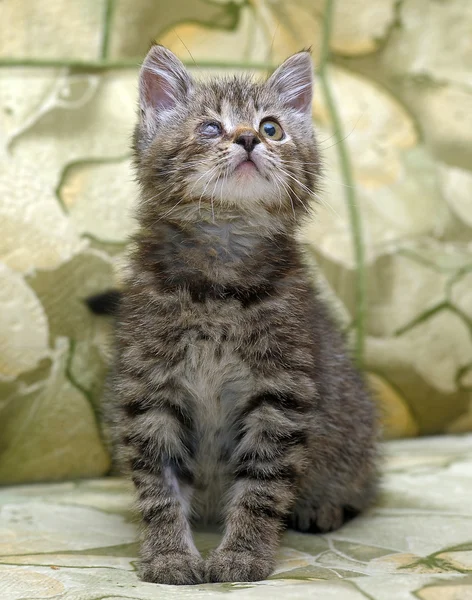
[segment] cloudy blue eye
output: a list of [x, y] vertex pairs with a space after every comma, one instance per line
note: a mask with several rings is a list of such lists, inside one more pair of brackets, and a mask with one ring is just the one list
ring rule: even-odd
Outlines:
[[209, 138], [220, 136], [222, 132], [221, 124], [211, 121], [213, 122], [207, 122], [202, 124], [199, 129], [200, 133]]
[[266, 120], [261, 123], [259, 130], [260, 134], [269, 139], [276, 141], [280, 141], [284, 137], [284, 133], [282, 128], [276, 121], [270, 120]]

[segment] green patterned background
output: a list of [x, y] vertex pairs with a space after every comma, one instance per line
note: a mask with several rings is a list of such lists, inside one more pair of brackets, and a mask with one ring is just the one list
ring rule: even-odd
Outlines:
[[327, 167], [319, 212], [303, 233], [308, 258], [319, 277], [343, 328], [349, 333], [358, 362], [367, 369], [384, 411], [386, 437], [472, 430], [472, 4], [469, 0], [102, 0], [0, 0], [0, 482], [17, 482], [103, 474], [110, 464], [98, 432], [97, 413], [109, 351], [110, 325], [89, 315], [81, 299], [119, 281], [136, 192], [130, 165], [129, 139], [135, 116], [138, 65], [154, 38], [174, 50], [198, 76], [245, 69], [264, 76], [279, 62], [305, 45], [312, 47], [318, 75], [313, 115]]

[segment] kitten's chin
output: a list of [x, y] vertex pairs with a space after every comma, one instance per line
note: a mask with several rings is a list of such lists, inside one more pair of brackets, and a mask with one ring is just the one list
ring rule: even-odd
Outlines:
[[266, 201], [274, 196], [276, 190], [274, 186], [267, 177], [265, 177], [260, 167], [255, 161], [249, 160], [244, 160], [236, 167], [223, 184], [225, 190], [225, 194], [228, 200], [240, 204], [246, 201], [253, 206], [255, 202]]
[[243, 165], [236, 170], [225, 182], [222, 186], [222, 198], [224, 203], [237, 205], [240, 206], [245, 205], [249, 208], [255, 208], [258, 203], [265, 203], [273, 198], [276, 192], [271, 183], [262, 176], [255, 166], [247, 165]]
[[210, 173], [208, 177], [197, 175], [195, 181], [189, 181], [189, 194], [197, 200], [200, 207], [202, 203], [211, 202], [215, 206], [241, 208], [252, 210], [261, 209], [266, 205], [275, 201], [280, 205], [280, 189], [272, 179], [265, 174], [262, 166], [251, 160], [242, 160], [229, 172], [219, 175]]

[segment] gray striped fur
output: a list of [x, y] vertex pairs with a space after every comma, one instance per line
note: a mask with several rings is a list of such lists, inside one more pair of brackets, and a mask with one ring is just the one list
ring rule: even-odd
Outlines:
[[[373, 403], [308, 275], [295, 233], [308, 212], [319, 178], [319, 161], [311, 120], [311, 61], [306, 51], [293, 56], [264, 84], [241, 78], [195, 83], [175, 56], [160, 46], [152, 47], [141, 72], [140, 119], [135, 133], [136, 167], [142, 195], [138, 213], [140, 226], [117, 316], [116, 356], [110, 379], [105, 415], [120, 461], [131, 471], [143, 524], [140, 572], [145, 581], [174, 584], [264, 579], [272, 572], [280, 536], [287, 524], [302, 531], [330, 531], [370, 504], [375, 494], [377, 425]], [[204, 561], [193, 544], [190, 523], [225, 523], [221, 545]], [[247, 152], [236, 139], [242, 129], [258, 137], [252, 154], [257, 160], [257, 171], [249, 164], [249, 174], [238, 175], [237, 164]], [[281, 143], [261, 137], [258, 122], [267, 116], [278, 121], [286, 133]], [[221, 122], [224, 133], [216, 140], [201, 138], [200, 129], [207, 120]], [[213, 167], [219, 178], [207, 175]]]

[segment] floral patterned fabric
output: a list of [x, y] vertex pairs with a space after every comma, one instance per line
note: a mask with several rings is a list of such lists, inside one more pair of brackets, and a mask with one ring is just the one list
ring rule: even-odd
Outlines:
[[468, 0], [143, 0], [1, 0], [0, 9], [0, 482], [9, 483], [103, 475], [110, 464], [99, 433], [97, 414], [108, 357], [109, 324], [88, 314], [82, 298], [119, 282], [127, 237], [134, 229], [130, 214], [137, 197], [130, 164], [129, 140], [135, 117], [138, 66], [152, 38], [164, 43], [180, 55], [198, 77], [245, 70], [262, 77], [289, 54], [311, 45], [318, 74], [313, 114], [326, 167], [317, 214], [302, 233], [310, 266], [317, 273], [322, 287], [381, 403], [387, 438], [472, 430], [472, 48], [472, 2]]
[[[250, 584], [213, 584], [179, 587], [140, 583], [135, 570], [137, 551], [137, 522], [131, 510], [132, 492], [129, 484], [121, 479], [108, 478], [71, 483], [41, 484], [0, 489], [0, 599], [5, 600], [29, 600], [51, 598], [58, 600], [140, 600], [219, 598], [285, 600], [323, 599], [328, 600], [471, 600], [472, 593], [472, 434], [464, 437], [448, 436], [389, 442], [385, 445], [382, 493], [377, 505], [366, 514], [327, 536], [286, 532], [279, 554], [276, 571], [267, 581]], [[205, 554], [216, 546], [220, 537], [217, 532], [201, 531], [196, 534], [197, 547]]]

